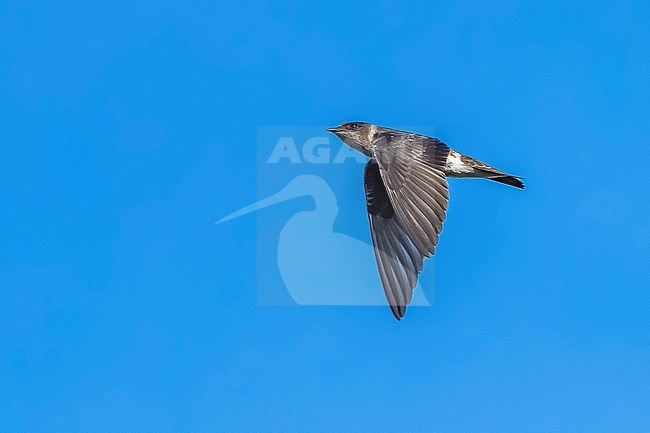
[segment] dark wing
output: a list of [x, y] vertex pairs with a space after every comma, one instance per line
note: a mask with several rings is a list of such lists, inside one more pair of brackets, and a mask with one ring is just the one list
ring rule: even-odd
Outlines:
[[381, 176], [379, 166], [375, 160], [371, 159], [365, 166], [364, 180], [367, 208], [374, 250], [381, 281], [390, 307], [395, 317], [399, 320], [405, 315], [405, 307], [410, 303], [413, 288], [417, 283], [417, 276], [422, 268], [422, 257], [399, 224]]
[[434, 253], [445, 216], [448, 200], [447, 183], [443, 170], [449, 151], [448, 147], [436, 139], [394, 131], [380, 133], [373, 144], [374, 158], [367, 163], [365, 173], [365, 185], [368, 211], [374, 248], [382, 284], [393, 313], [398, 320], [404, 316], [406, 306], [410, 303], [413, 289], [417, 283], [417, 277], [423, 266], [423, 259]]

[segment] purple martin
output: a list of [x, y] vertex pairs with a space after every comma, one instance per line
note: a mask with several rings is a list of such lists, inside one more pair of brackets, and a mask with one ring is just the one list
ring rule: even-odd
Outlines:
[[438, 139], [400, 130], [391, 129], [361, 122], [349, 122], [327, 130], [337, 136], [346, 144], [370, 158], [365, 167], [364, 180], [367, 210], [370, 224], [372, 241], [380, 277], [389, 306], [397, 320], [401, 320], [409, 303], [425, 258], [434, 254], [446, 215], [449, 199], [447, 177], [484, 178], [523, 189], [524, 185], [520, 177], [508, 174], [480, 161], [457, 152]]

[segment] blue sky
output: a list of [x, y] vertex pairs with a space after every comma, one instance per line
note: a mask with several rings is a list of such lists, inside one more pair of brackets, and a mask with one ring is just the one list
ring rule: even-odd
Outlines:
[[[363, 432], [641, 432], [650, 429], [649, 402], [650, 308], [648, 169], [650, 138], [650, 8], [645, 1], [577, 2], [333, 2], [307, 5], [296, 2], [128, 2], [4, 2], [0, 2], [0, 343], [0, 431]], [[527, 178], [524, 192], [485, 181], [452, 180], [450, 209], [436, 257], [434, 273], [425, 271], [421, 280], [435, 286], [435, 306], [410, 310], [402, 323], [395, 322], [387, 307], [258, 307], [258, 221], [270, 215], [289, 215], [313, 206], [303, 198], [220, 225], [212, 222], [257, 199], [258, 126], [330, 126], [354, 118], [388, 126], [426, 125], [452, 147]], [[334, 229], [368, 242], [359, 165], [337, 167], [341, 182], [333, 184], [340, 206]]]

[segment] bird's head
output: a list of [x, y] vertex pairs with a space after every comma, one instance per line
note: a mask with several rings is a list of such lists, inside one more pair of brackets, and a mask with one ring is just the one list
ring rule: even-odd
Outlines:
[[330, 132], [334, 134], [341, 139], [344, 143], [358, 151], [368, 156], [371, 156], [371, 129], [373, 125], [362, 122], [346, 122], [336, 127], [326, 129]]

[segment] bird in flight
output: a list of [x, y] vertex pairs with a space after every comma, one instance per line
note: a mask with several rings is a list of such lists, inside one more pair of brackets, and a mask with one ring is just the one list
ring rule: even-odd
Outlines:
[[365, 167], [364, 182], [367, 209], [373, 246], [381, 281], [389, 305], [397, 320], [401, 320], [409, 303], [425, 258], [434, 254], [446, 215], [449, 199], [447, 177], [484, 178], [523, 189], [524, 185], [520, 177], [510, 175], [480, 161], [457, 152], [438, 139], [404, 131], [396, 130], [361, 122], [348, 122], [328, 130], [349, 146], [370, 158]]

